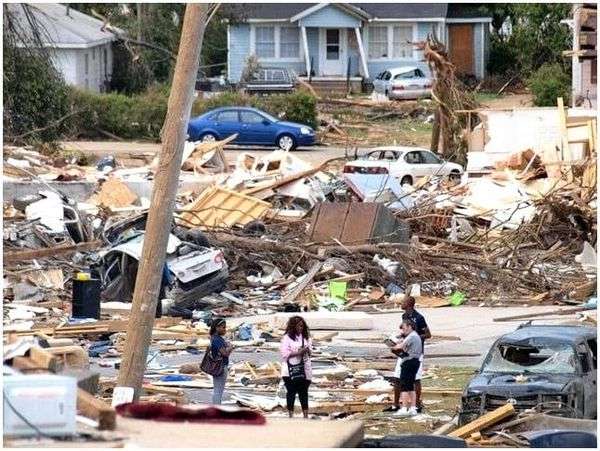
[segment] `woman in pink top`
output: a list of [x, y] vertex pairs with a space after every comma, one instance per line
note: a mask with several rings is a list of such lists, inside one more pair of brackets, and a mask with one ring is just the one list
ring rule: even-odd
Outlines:
[[286, 398], [289, 417], [293, 416], [296, 394], [298, 394], [304, 417], [308, 418], [308, 390], [312, 377], [312, 367], [310, 359], [312, 343], [308, 326], [303, 318], [299, 316], [293, 316], [288, 321], [285, 334], [282, 339], [280, 349], [282, 360], [282, 377], [287, 391]]

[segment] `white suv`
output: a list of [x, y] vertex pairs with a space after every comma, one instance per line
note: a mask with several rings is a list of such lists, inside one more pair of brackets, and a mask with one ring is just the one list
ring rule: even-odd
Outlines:
[[360, 159], [346, 163], [343, 173], [368, 174], [389, 174], [398, 179], [402, 185], [412, 185], [418, 178], [428, 176], [448, 176], [453, 179], [459, 179], [464, 171], [463, 167], [457, 164], [445, 161], [429, 150], [421, 148], [394, 146], [389, 147], [382, 147], [373, 149]]

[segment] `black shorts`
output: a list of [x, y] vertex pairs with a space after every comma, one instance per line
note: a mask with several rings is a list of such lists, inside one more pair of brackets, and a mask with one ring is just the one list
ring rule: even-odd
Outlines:
[[401, 391], [406, 392], [414, 391], [416, 375], [418, 371], [420, 363], [418, 358], [413, 358], [408, 360], [404, 360], [401, 365], [400, 383], [400, 387]]

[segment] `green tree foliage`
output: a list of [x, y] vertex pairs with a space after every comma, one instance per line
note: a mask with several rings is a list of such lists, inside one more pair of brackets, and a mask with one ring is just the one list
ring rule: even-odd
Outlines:
[[561, 65], [556, 63], [549, 63], [543, 65], [533, 73], [533, 74], [528, 80], [528, 85], [534, 97], [534, 104], [537, 106], [556, 106], [557, 97], [563, 97], [564, 102], [568, 103], [570, 95], [570, 78]]
[[[186, 5], [182, 3], [125, 3], [113, 4], [91, 3], [71, 4], [75, 8], [87, 14], [99, 15], [107, 19], [110, 24], [125, 31], [128, 41], [115, 44], [115, 52], [112, 89], [128, 94], [140, 93], [154, 83], [170, 83], [175, 65], [174, 57], [178, 51], [181, 29]], [[233, 9], [223, 5], [217, 11], [207, 26], [202, 48], [200, 65], [204, 74], [211, 76], [220, 74], [225, 68], [227, 57], [227, 25], [224, 19], [231, 17]]]
[[[528, 76], [545, 64], [559, 64], [568, 72], [568, 64], [562, 56], [562, 52], [571, 47], [571, 32], [568, 26], [559, 22], [570, 17], [571, 5], [563, 3], [506, 3], [504, 4], [490, 4], [485, 7], [488, 13], [492, 15], [494, 32], [491, 37], [489, 69], [490, 73], [504, 74], [508, 72]], [[506, 21], [509, 25], [510, 33], [504, 33], [502, 26]]]
[[21, 142], [53, 141], [67, 130], [64, 118], [69, 114], [68, 89], [64, 81], [53, 65], [50, 56], [41, 44], [41, 37], [44, 33], [31, 11], [32, 6], [25, 4], [14, 5], [15, 8], [22, 8], [32, 29], [36, 29], [33, 34], [28, 29], [24, 29], [14, 17], [14, 10], [10, 10], [4, 3], [3, 54], [3, 105], [4, 109], [3, 122], [5, 139], [14, 139]]

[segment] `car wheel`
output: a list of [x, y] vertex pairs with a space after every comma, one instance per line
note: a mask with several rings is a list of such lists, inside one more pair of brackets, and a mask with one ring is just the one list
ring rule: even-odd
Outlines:
[[208, 133], [203, 134], [200, 139], [201, 142], [213, 142], [217, 141], [217, 136], [212, 133], [208, 132]]
[[407, 175], [402, 178], [400, 183], [401, 183], [402, 186], [407, 185], [412, 186], [413, 182], [413, 180], [411, 176]]
[[449, 180], [454, 183], [459, 183], [461, 179], [461, 174], [455, 171], [454, 171], [449, 174]]
[[283, 150], [287, 151], [292, 150], [296, 147], [296, 143], [294, 137], [288, 134], [283, 134], [278, 138], [277, 143], [278, 147]]

